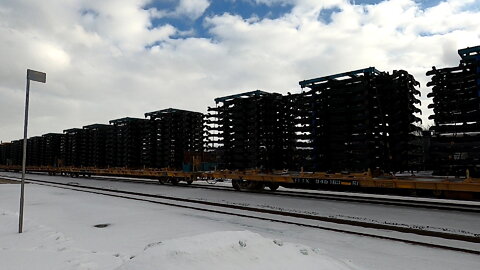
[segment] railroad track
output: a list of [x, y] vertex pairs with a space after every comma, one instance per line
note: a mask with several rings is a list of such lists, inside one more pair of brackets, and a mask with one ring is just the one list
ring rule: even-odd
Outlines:
[[[30, 179], [26, 179], [28, 183], [54, 187], [115, 197], [159, 204], [213, 213], [261, 220], [281, 223], [356, 235], [365, 237], [369, 237], [440, 249], [450, 250], [480, 255], [480, 236], [474, 236], [402, 227], [384, 224], [371, 223], [360, 221], [312, 215], [301, 213], [285, 212], [283, 211], [222, 203], [208, 201], [142, 193], [122, 190], [116, 190], [87, 186], [83, 186], [77, 183], [60, 183], [49, 181]], [[2, 177], [11, 180], [19, 181], [17, 177]]]
[[[319, 193], [295, 191], [290, 190], [288, 191], [280, 191], [278, 190], [273, 192], [267, 191], [243, 191], [241, 192], [254, 193], [260, 193], [275, 196], [279, 196], [299, 198], [305, 198], [319, 200], [329, 200], [349, 202], [387, 205], [420, 208], [466, 212], [471, 212], [480, 213], [480, 204], [472, 204], [461, 202], [456, 202], [446, 201], [442, 202], [439, 200], [431, 201], [412, 198], [400, 198], [396, 197], [392, 198], [387, 198], [386, 196], [376, 197], [371, 197], [373, 194], [358, 194], [342, 192], [342, 194], [334, 193]], [[234, 192], [239, 192], [229, 187], [216, 187], [203, 185], [193, 184], [186, 186], [192, 188], [199, 188], [217, 190], [222, 190]]]
[[[453, 211], [464, 212], [480, 213], [480, 203], [448, 200], [407, 197], [392, 196], [367, 194], [340, 192], [325, 192], [321, 193], [309, 191], [310, 192], [294, 191], [266, 191], [241, 191], [245, 193], [258, 193], [271, 196], [279, 196], [310, 199], [348, 202], [383, 205], [418, 208]], [[159, 181], [155, 179], [141, 179], [98, 176], [92, 176], [94, 177], [82, 178], [95, 180], [145, 184], [158, 185]], [[229, 192], [239, 192], [231, 187], [225, 186], [217, 186], [205, 184], [194, 184], [185, 185], [181, 185], [182, 187], [212, 190], [219, 190]]]
[[[456, 201], [436, 199], [414, 198], [394, 196], [394, 197], [385, 195], [381, 196], [369, 194], [350, 193], [344, 192], [340, 194], [332, 192], [326, 192], [322, 193], [295, 191], [291, 190], [287, 191], [266, 191], [241, 191], [247, 193], [259, 193], [267, 195], [320, 200], [328, 200], [359, 203], [376, 204], [396, 206], [432, 209], [439, 210], [480, 213], [480, 203], [470, 202]], [[160, 181], [153, 179], [148, 180], [142, 179], [110, 177], [102, 177], [94, 176], [87, 179], [106, 181], [130, 182], [134, 183], [149, 184], [157, 185]], [[211, 190], [220, 190], [230, 192], [238, 192], [233, 187], [209, 185], [205, 184], [194, 184], [184, 185], [181, 187], [196, 188]]]

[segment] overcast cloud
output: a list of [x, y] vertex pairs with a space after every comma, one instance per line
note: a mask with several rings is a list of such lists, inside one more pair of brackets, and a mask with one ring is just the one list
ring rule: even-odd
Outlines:
[[[106, 123], [110, 120], [127, 116], [143, 118], [143, 113], [171, 107], [205, 112], [207, 107], [214, 105], [213, 99], [221, 96], [259, 89], [271, 92], [300, 92], [297, 81], [372, 66], [385, 71], [404, 69], [413, 74], [421, 83], [422, 99], [426, 99], [427, 92], [425, 72], [433, 66], [441, 67], [458, 65], [457, 48], [480, 45], [480, 0], [454, 0], [437, 2], [425, 9], [418, 1], [404, 0], [388, 0], [375, 5], [361, 5], [362, 1], [332, 0], [231, 0], [227, 1], [249, 1], [252, 5], [291, 6], [291, 10], [277, 18], [252, 16], [242, 17], [227, 10], [216, 13], [208, 10], [213, 0], [165, 0], [156, 2], [171, 2], [176, 8], [162, 10], [149, 0], [43, 0], [1, 0], [0, 5], [0, 131], [0, 140], [7, 141], [22, 138], [25, 78], [26, 68], [47, 72], [47, 84], [31, 83], [30, 137], [94, 123]], [[205, 34], [200, 36], [197, 29], [181, 30], [173, 23], [155, 23], [155, 19], [173, 17], [196, 22], [203, 27]], [[425, 109], [429, 101], [423, 100], [424, 119], [430, 112]]]

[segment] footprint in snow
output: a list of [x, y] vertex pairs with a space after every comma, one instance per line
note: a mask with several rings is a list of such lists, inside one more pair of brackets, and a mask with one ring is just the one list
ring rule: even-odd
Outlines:
[[246, 241], [242, 240], [238, 240], [240, 241], [238, 242], [241, 247], [245, 248], [247, 246]]
[[148, 244], [144, 249], [144, 251], [150, 248], [158, 245], [162, 243], [161, 241], [157, 242], [156, 242]]
[[106, 223], [104, 224], [97, 224], [92, 227], [99, 228], [105, 228], [111, 225], [112, 224]]

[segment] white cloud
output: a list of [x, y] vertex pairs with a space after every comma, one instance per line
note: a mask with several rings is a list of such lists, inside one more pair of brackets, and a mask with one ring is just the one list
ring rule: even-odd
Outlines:
[[192, 19], [195, 20], [201, 16], [209, 6], [210, 2], [207, 0], [180, 0], [178, 7], [176, 9], [176, 13], [179, 15], [183, 15], [187, 16]]
[[[423, 99], [427, 93], [425, 72], [435, 65], [439, 67], [457, 65], [459, 60], [455, 53], [458, 48], [480, 44], [480, 15], [478, 11], [465, 10], [465, 6], [479, 1], [448, 1], [423, 11], [413, 0], [392, 0], [376, 5], [362, 6], [339, 0], [320, 1], [312, 0], [289, 1], [294, 6], [291, 12], [277, 19], [250, 19], [226, 13], [207, 18], [205, 22], [213, 38], [194, 38], [172, 39], [181, 33], [172, 25], [152, 26], [151, 19], [159, 10], [144, 10], [147, 0], [62, 1], [4, 0], [0, 7], [0, 57], [4, 64], [0, 66], [0, 141], [22, 138], [22, 124], [25, 81], [25, 69], [31, 68], [47, 72], [47, 84], [32, 84], [30, 135], [37, 135], [98, 122], [105, 123], [109, 120], [126, 116], [142, 117], [145, 112], [171, 107], [203, 111], [213, 104], [213, 99], [220, 96], [258, 89], [275, 92], [299, 91], [298, 81], [305, 79], [371, 66], [383, 70], [404, 69], [414, 74], [422, 84]], [[208, 1], [184, 1], [177, 7], [185, 14], [190, 14], [194, 18], [206, 10]], [[329, 24], [318, 19], [321, 9], [339, 7]]]
[[179, 0], [177, 6], [174, 11], [163, 10], [159, 10], [155, 8], [151, 8], [149, 11], [152, 16], [156, 18], [163, 18], [168, 17], [179, 18], [186, 17], [193, 21], [201, 17], [210, 5], [210, 0]]

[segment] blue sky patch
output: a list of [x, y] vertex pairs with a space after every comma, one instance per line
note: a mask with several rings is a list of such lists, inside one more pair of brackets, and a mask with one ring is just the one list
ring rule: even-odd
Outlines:
[[286, 5], [280, 4], [269, 6], [262, 4], [256, 4], [255, 2], [246, 0], [239, 0], [235, 1], [229, 0], [219, 0], [215, 1], [212, 1], [210, 6], [207, 10], [205, 15], [210, 16], [217, 14], [222, 14], [226, 12], [239, 15], [244, 18], [249, 18], [255, 16], [262, 18], [268, 18], [273, 19], [278, 18], [290, 12], [293, 7], [292, 5]]
[[335, 13], [341, 12], [341, 9], [337, 7], [332, 8], [326, 9], [321, 10], [319, 15], [318, 20], [323, 22], [327, 24], [330, 24], [332, 21], [332, 15]]
[[[428, 8], [436, 5], [442, 1], [440, 0], [415, 0], [416, 3], [419, 4], [422, 9]], [[383, 2], [383, 0], [350, 0], [350, 3], [355, 3], [356, 5], [369, 4], [377, 4], [381, 2]]]
[[[257, 3], [253, 0], [211, 0], [210, 5], [200, 17], [196, 19], [189, 18], [186, 16], [167, 16], [160, 18], [156, 18], [152, 20], [152, 27], [156, 27], [162, 25], [169, 24], [175, 27], [180, 31], [187, 32], [192, 32], [191, 36], [198, 37], [202, 37], [211, 38], [210, 34], [204, 24], [205, 18], [228, 13], [241, 16], [243, 18], [257, 17], [260, 19], [270, 18], [268, 19], [275, 19], [283, 16], [292, 10], [293, 5], [287, 4], [282, 4], [268, 5], [261, 3]], [[173, 13], [178, 5], [179, 0], [157, 0], [144, 7], [144, 9], [154, 8], [169, 13]], [[340, 12], [340, 8], [331, 8], [320, 11], [319, 20], [328, 24], [332, 21], [331, 16], [336, 12]], [[422, 9], [428, 8], [438, 4], [441, 0], [426, 0], [422, 1], [418, 0], [417, 1]], [[375, 4], [382, 2], [382, 0], [350, 0], [350, 3], [358, 5]]]
[[[246, 18], [257, 17], [261, 19], [268, 18], [273, 19], [278, 18], [290, 12], [293, 6], [292, 5], [280, 4], [269, 6], [265, 4], [257, 4], [253, 1], [245, 0], [238, 0], [234, 1], [230, 0], [217, 0], [211, 1], [210, 5], [201, 17], [195, 20], [193, 20], [184, 16], [175, 17], [169, 16], [161, 18], [157, 18], [152, 21], [153, 28], [160, 25], [171, 24], [181, 31], [194, 31], [194, 36], [203, 37], [209, 37], [208, 29], [205, 28], [203, 24], [205, 18], [226, 13], [237, 15]], [[156, 9], [169, 12], [173, 12], [178, 4], [178, 1], [174, 0], [167, 0], [165, 1], [155, 1], [144, 7], [144, 9], [156, 8]]]
[[475, 2], [468, 4], [462, 8], [462, 11], [465, 11], [476, 12], [480, 11], [480, 1], [475, 1]]

